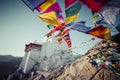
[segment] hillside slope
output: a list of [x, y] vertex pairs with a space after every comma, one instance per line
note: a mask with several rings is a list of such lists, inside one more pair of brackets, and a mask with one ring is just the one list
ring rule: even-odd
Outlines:
[[[102, 41], [97, 44], [83, 56], [79, 59], [78, 59], [75, 61], [66, 65], [56, 69], [51, 72], [38, 71], [38, 74], [35, 75], [30, 77], [29, 79], [34, 80], [38, 80], [36, 79], [43, 80], [120, 80], [120, 75], [119, 75], [120, 73], [119, 72], [120, 70], [115, 71], [113, 71], [117, 68], [115, 67], [114, 66], [114, 70], [107, 68], [109, 67], [105, 64], [103, 67], [102, 62], [100, 65], [102, 66], [97, 66], [97, 67], [93, 64], [92, 63], [91, 61], [90, 63], [91, 58], [90, 60], [91, 56], [93, 59], [96, 54], [98, 58], [98, 54], [105, 52], [109, 52], [109, 54], [113, 54], [113, 52], [115, 52], [119, 55], [120, 53], [119, 54], [120, 45], [117, 44], [113, 42], [107, 41]], [[107, 58], [111, 56], [108, 56], [104, 59], [109, 59]], [[118, 68], [117, 69], [119, 68], [120, 69], [120, 65], [116, 67]], [[108, 53], [104, 53], [104, 57], [106, 54]], [[116, 65], [114, 64], [112, 63], [112, 65]], [[117, 57], [119, 58], [120, 58], [120, 57]], [[106, 63], [105, 61], [104, 63]], [[110, 51], [111, 50], [113, 51]]]

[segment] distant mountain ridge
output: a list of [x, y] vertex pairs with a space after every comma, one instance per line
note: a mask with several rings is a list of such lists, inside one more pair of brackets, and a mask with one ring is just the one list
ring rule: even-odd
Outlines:
[[22, 59], [22, 57], [15, 57], [11, 55], [0, 55], [0, 80], [4, 79], [2, 78], [7, 78], [8, 75], [16, 71], [16, 70], [19, 66], [20, 63]]
[[7, 62], [13, 60], [17, 58], [18, 58], [20, 57], [15, 57], [11, 55], [0, 55], [0, 62]]

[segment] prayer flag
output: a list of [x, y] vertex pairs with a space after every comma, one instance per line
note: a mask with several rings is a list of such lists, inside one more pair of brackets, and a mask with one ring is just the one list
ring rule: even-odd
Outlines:
[[57, 31], [54, 33], [56, 38], [57, 38], [58, 42], [61, 43], [62, 41], [62, 36], [60, 31]]
[[41, 5], [36, 8], [38, 12], [44, 12], [46, 10], [57, 1], [55, 0], [46, 0], [46, 2], [45, 2]]
[[61, 13], [62, 11], [57, 1], [56, 3], [52, 4], [48, 9], [43, 12], [46, 13], [54, 11], [57, 11], [57, 13]]
[[120, 6], [115, 5], [115, 3], [110, 4], [112, 3], [107, 3], [98, 13], [102, 18], [106, 20], [106, 22], [112, 25], [115, 25], [116, 17], [118, 14], [120, 10]]
[[69, 35], [69, 31], [68, 34], [62, 38], [66, 41], [66, 42], [69, 48], [71, 47], [71, 40]]
[[[75, 2], [69, 6], [70, 7], [65, 8], [66, 17], [70, 17], [79, 13], [81, 6], [80, 2], [76, 0], [76, 2]], [[69, 1], [68, 0], [68, 2], [69, 2]]]
[[72, 16], [71, 17], [67, 17], [65, 20], [66, 25], [67, 24], [73, 22], [78, 18], [78, 14]]
[[110, 29], [101, 25], [100, 25], [96, 27], [95, 27], [87, 32], [89, 34], [97, 37], [103, 39], [110, 40], [111, 38], [111, 36]]
[[38, 17], [43, 21], [49, 24], [56, 25], [60, 25], [60, 23], [57, 18], [57, 16], [55, 12], [50, 12], [48, 13], [40, 14]]
[[79, 0], [81, 3], [85, 5], [89, 8], [94, 12], [98, 12], [109, 0]]
[[71, 29], [76, 30], [80, 32], [86, 33], [87, 32], [92, 28], [90, 27], [85, 26], [85, 21], [79, 21], [81, 22], [76, 22], [71, 28]]
[[46, 1], [47, 0], [23, 0], [23, 1], [32, 11], [37, 7]]
[[64, 0], [65, 6], [66, 9], [68, 7], [77, 1], [79, 0]]
[[50, 25], [47, 25], [48, 28], [51, 29], [54, 27], [51, 23]]

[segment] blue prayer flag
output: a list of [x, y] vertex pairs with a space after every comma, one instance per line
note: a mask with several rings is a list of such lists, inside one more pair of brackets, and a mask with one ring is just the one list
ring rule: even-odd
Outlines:
[[45, 2], [47, 0], [22, 0], [32, 11], [41, 4]]
[[79, 21], [81, 22], [76, 22], [71, 28], [71, 29], [76, 30], [80, 32], [86, 33], [92, 28], [90, 27], [85, 26], [85, 21]]

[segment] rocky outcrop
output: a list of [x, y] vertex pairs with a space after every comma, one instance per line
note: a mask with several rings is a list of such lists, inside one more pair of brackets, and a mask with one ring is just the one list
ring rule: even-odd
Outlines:
[[[40, 73], [39, 76], [36, 77], [32, 80], [38, 80], [36, 79], [42, 80], [120, 80], [120, 75], [113, 72], [105, 68], [99, 67], [94, 66], [94, 65], [89, 62], [89, 58], [87, 57], [91, 56], [92, 57], [103, 50], [107, 49], [105, 50], [107, 50], [111, 48], [113, 49], [117, 49], [120, 48], [120, 46], [118, 44], [108, 41], [102, 41], [97, 44], [83, 56], [79, 59], [64, 66], [56, 69], [51, 72], [48, 73], [50, 74], [46, 76], [46, 74], [44, 74], [49, 72]], [[43, 78], [44, 75], [44, 79]], [[43, 77], [40, 77], [41, 76]]]
[[[49, 75], [49, 77], [45, 79], [52, 80], [120, 80], [120, 76], [114, 73], [113, 73], [106, 69], [101, 68], [97, 68], [90, 63], [86, 60], [85, 56], [81, 59], [79, 59], [74, 62], [73, 62], [70, 64], [64, 67], [63, 72], [62, 70], [55, 72], [53, 71], [51, 75]], [[61, 72], [60, 74], [58, 73]]]

